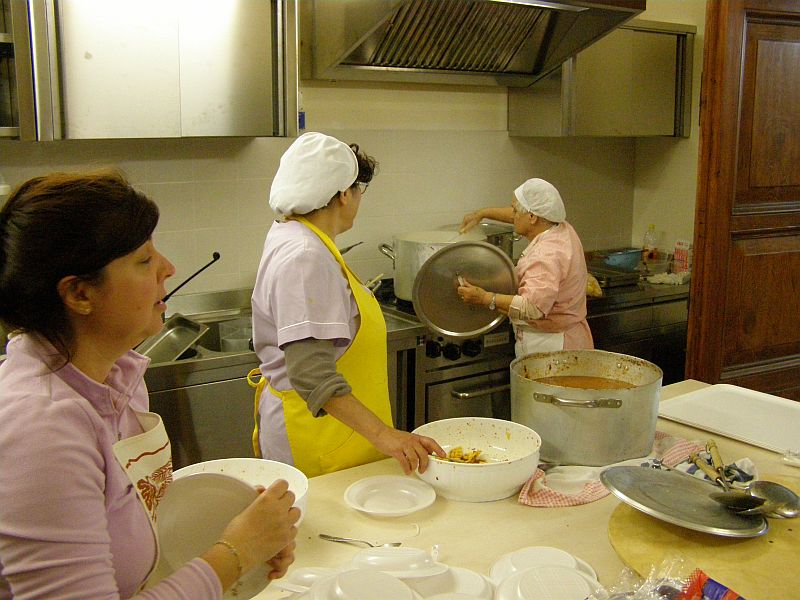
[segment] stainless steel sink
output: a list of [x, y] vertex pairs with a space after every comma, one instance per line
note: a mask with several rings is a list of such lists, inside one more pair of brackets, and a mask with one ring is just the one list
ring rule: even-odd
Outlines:
[[251, 315], [243, 311], [239, 316], [211, 321], [205, 321], [201, 318], [196, 319], [207, 326], [208, 330], [198, 341], [197, 345], [203, 348], [217, 352], [227, 353], [231, 352], [238, 353], [252, 351], [250, 344], [252, 338]]

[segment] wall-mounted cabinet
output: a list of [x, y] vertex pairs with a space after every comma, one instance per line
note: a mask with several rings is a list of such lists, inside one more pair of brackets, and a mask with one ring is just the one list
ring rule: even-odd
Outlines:
[[56, 139], [142, 138], [213, 136], [282, 136], [296, 133], [296, 34], [294, 0], [54, 0], [4, 0], [4, 7], [6, 64], [12, 65], [0, 72], [0, 90], [9, 89], [8, 102], [0, 99], [0, 115], [8, 124], [7, 135], [21, 139], [51, 140]]
[[633, 19], [564, 63], [561, 68], [546, 78], [525, 89], [508, 89], [508, 129], [511, 136], [665, 136], [688, 137], [690, 130], [691, 91], [693, 47], [696, 28], [692, 26]]

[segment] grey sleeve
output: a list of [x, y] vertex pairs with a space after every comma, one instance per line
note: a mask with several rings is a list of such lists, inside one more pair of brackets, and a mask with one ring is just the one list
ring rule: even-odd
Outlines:
[[332, 397], [351, 393], [352, 389], [345, 379], [336, 369], [335, 349], [333, 340], [318, 340], [313, 337], [288, 343], [282, 347], [285, 357], [289, 381], [294, 389], [306, 402], [311, 413], [316, 417], [326, 415], [323, 407], [328, 401]]

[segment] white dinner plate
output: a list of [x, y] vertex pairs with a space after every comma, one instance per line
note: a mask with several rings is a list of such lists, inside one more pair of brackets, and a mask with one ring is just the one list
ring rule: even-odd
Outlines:
[[420, 596], [400, 580], [384, 572], [361, 569], [355, 569], [334, 574], [319, 580], [312, 585], [306, 596], [311, 600], [419, 600]]
[[435, 490], [429, 484], [409, 476], [375, 476], [360, 480], [352, 484], [345, 490], [344, 497], [345, 503], [352, 508], [373, 516], [386, 517], [404, 516], [423, 509], [433, 504], [436, 498]]
[[430, 552], [421, 549], [409, 547], [377, 547], [360, 550], [353, 558], [350, 563], [349, 568], [358, 569], [369, 569], [381, 571], [401, 579], [408, 579], [435, 576], [448, 570], [449, 566], [443, 563], [436, 562]]
[[593, 579], [598, 580], [597, 573], [589, 563], [583, 560], [578, 557], [574, 557], [577, 563], [577, 568], [584, 573], [589, 576]]
[[536, 598], [545, 598], [553, 600], [583, 600], [587, 597], [600, 591], [602, 587], [597, 581], [575, 568], [560, 566], [541, 566], [527, 569], [514, 573], [508, 577], [499, 585], [494, 600], [528, 600]]
[[[153, 583], [172, 573], [194, 558], [200, 556], [218, 540], [227, 524], [259, 496], [255, 488], [235, 477], [214, 473], [197, 473], [176, 479], [171, 482], [158, 506], [157, 515], [157, 526], [160, 549], [160, 558], [153, 578]], [[242, 577], [236, 591], [238, 599], [255, 596], [268, 585], [268, 567], [264, 564], [253, 569]], [[232, 598], [233, 591], [229, 590], [224, 597]]]
[[474, 600], [492, 600], [494, 592], [494, 586], [488, 578], [474, 571], [465, 568], [450, 566], [448, 570], [443, 573], [432, 576], [405, 580], [407, 585], [417, 592], [424, 598], [451, 596], [455, 597], [460, 596]]
[[497, 585], [512, 574], [532, 567], [549, 566], [560, 566], [572, 568], [578, 568], [578, 562], [576, 558], [566, 551], [554, 547], [538, 546], [531, 546], [522, 548], [502, 556], [493, 564], [490, 570], [490, 579]]

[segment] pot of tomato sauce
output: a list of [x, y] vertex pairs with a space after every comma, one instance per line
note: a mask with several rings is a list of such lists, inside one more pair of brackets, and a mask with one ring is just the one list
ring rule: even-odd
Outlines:
[[535, 430], [542, 438], [540, 457], [543, 462], [564, 465], [600, 466], [649, 455], [653, 446], [663, 374], [658, 366], [648, 361], [628, 355], [597, 350], [566, 350], [531, 354], [516, 359], [510, 364], [511, 408], [512, 420]]

